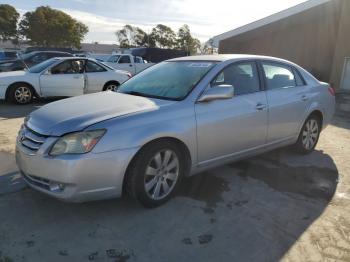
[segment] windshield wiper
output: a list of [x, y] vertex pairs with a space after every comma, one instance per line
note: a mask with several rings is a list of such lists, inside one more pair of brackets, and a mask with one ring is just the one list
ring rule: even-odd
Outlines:
[[[149, 98], [153, 98], [167, 100], [177, 100], [179, 99], [172, 98], [161, 96], [153, 95], [140, 92], [136, 91], [128, 91], [130, 92], [125, 92], [126, 93], [124, 94], [128, 94], [132, 95], [145, 97]], [[121, 93], [125, 93], [123, 92], [121, 92]]]
[[142, 96], [147, 97], [147, 94], [141, 92], [133, 91], [128, 91], [130, 92], [125, 92], [125, 94], [128, 94], [138, 96]]

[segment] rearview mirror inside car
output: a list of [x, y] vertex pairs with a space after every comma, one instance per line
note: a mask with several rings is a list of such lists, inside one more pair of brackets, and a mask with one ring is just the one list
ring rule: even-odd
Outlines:
[[218, 86], [214, 86], [207, 89], [198, 100], [198, 102], [208, 102], [213, 100], [224, 99], [229, 99], [233, 97], [234, 95], [234, 87], [231, 85], [216, 85]]

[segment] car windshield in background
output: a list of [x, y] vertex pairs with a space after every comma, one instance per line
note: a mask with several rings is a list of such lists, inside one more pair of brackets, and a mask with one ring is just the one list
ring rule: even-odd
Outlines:
[[46, 69], [48, 67], [52, 65], [56, 62], [57, 62], [57, 59], [49, 59], [30, 68], [29, 71], [31, 73], [39, 73]]
[[107, 62], [117, 62], [120, 57], [120, 55], [114, 55], [110, 56], [107, 60]]
[[111, 70], [116, 70], [116, 69], [108, 65], [103, 62], [98, 61], [98, 63], [103, 65], [105, 67]]
[[131, 94], [162, 99], [176, 100], [180, 100], [187, 96], [187, 95], [208, 71], [209, 72], [216, 63], [212, 62], [188, 61], [180, 61], [176, 62], [163, 62], [152, 67], [138, 74], [123, 84], [119, 88], [118, 92]]
[[31, 53], [21, 54], [20, 57], [22, 60], [25, 60], [31, 57], [31, 55], [32, 57], [34, 53], [32, 51]]

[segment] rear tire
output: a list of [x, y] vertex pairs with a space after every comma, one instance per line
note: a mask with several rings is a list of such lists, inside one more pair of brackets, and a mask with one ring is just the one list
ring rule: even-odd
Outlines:
[[34, 91], [32, 87], [30, 85], [22, 83], [18, 83], [11, 86], [8, 93], [8, 97], [7, 97], [9, 101], [16, 104], [23, 105], [31, 103], [33, 99], [34, 95]]
[[308, 154], [312, 152], [315, 148], [317, 144], [321, 130], [321, 122], [320, 118], [316, 115], [310, 115], [306, 120], [301, 130], [297, 141], [295, 145], [294, 146], [295, 151], [301, 154]]
[[126, 189], [129, 194], [147, 208], [153, 208], [161, 205], [168, 201], [173, 195], [177, 189], [184, 174], [186, 169], [184, 155], [181, 151], [180, 147], [175, 144], [168, 141], [158, 141], [150, 144], [141, 149], [139, 153], [134, 158], [128, 169], [126, 180]]

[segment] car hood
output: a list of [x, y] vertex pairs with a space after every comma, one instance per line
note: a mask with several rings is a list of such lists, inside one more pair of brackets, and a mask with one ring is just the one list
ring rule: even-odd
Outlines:
[[29, 128], [41, 134], [49, 136], [60, 136], [66, 133], [80, 131], [93, 124], [116, 117], [152, 110], [157, 110], [162, 106], [171, 103], [175, 103], [172, 101], [160, 100], [107, 91], [109, 92], [103, 92], [70, 98], [48, 104], [31, 113], [26, 123]]

